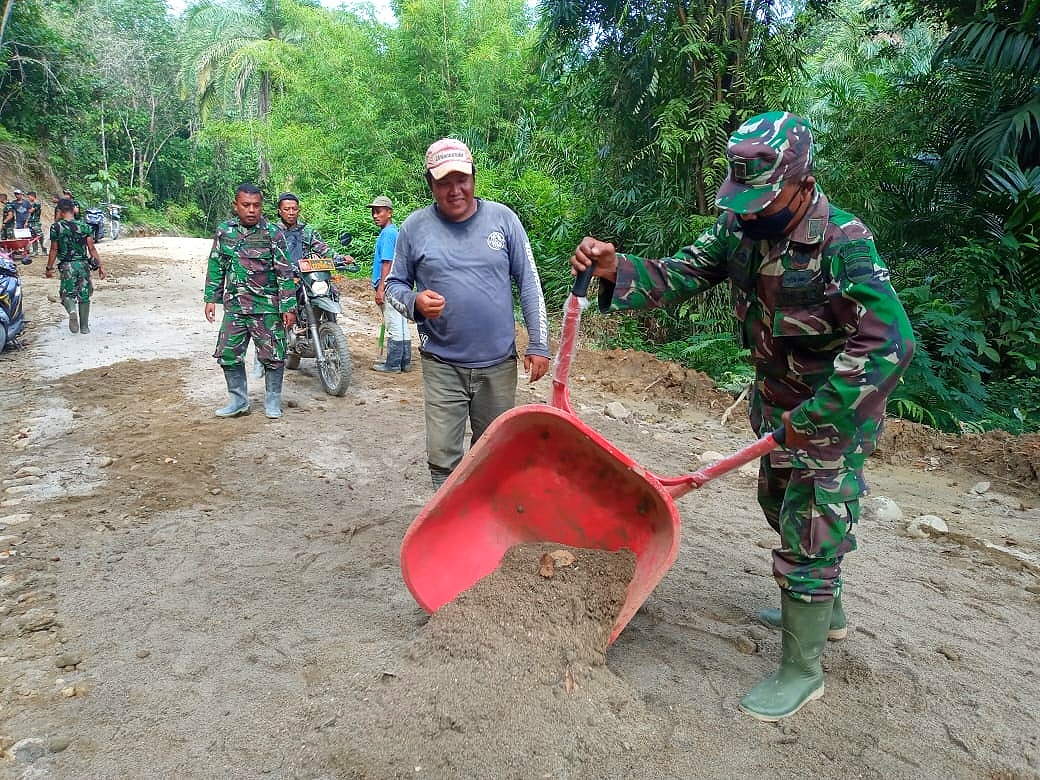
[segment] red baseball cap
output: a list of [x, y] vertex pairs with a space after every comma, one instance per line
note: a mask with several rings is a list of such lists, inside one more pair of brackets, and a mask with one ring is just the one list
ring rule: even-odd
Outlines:
[[439, 180], [449, 173], [458, 172], [469, 175], [473, 175], [473, 159], [469, 148], [461, 141], [451, 138], [443, 138], [430, 145], [426, 153], [426, 169], [435, 180]]

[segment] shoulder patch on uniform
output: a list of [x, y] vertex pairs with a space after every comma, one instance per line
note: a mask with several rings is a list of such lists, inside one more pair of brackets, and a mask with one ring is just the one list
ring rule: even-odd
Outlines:
[[868, 244], [864, 242], [851, 242], [839, 250], [839, 256], [844, 269], [844, 274], [849, 281], [855, 284], [865, 283], [871, 280], [878, 269], [873, 252]]
[[807, 241], [814, 242], [820, 240], [824, 237], [827, 220], [820, 218], [810, 218], [807, 222]]

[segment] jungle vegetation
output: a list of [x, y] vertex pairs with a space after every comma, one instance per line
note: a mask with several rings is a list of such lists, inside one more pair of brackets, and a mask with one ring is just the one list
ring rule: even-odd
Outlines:
[[[446, 134], [465, 139], [477, 157], [478, 194], [510, 204], [529, 229], [550, 307], [560, 305], [570, 284], [567, 258], [582, 235], [597, 235], [635, 253], [661, 257], [689, 242], [715, 218], [713, 195], [725, 174], [725, 138], [744, 118], [764, 110], [788, 109], [809, 117], [816, 130], [819, 180], [832, 199], [870, 224], [920, 341], [917, 357], [890, 404], [891, 413], [949, 431], [1040, 431], [1040, 0], [641, 0], [393, 0], [394, 23], [384, 23], [369, 4], [331, 10], [311, 0], [198, 0], [174, 15], [161, 0], [4, 0], [0, 39], [0, 164], [19, 165], [42, 184], [49, 171], [87, 201], [107, 194], [130, 206], [129, 220], [206, 236], [227, 213], [235, 185], [256, 180], [271, 197], [288, 188], [301, 197], [305, 217], [330, 237], [349, 229], [358, 258], [369, 257], [377, 234], [365, 206], [378, 193], [393, 198], [397, 220], [430, 201], [420, 167], [428, 143]], [[752, 374], [737, 343], [724, 289], [672, 311], [609, 317], [601, 337], [605, 345], [647, 350], [710, 373], [736, 392]]]

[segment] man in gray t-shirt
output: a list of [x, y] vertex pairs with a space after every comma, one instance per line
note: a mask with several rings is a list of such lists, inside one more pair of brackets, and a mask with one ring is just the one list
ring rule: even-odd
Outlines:
[[548, 323], [540, 282], [527, 234], [515, 213], [504, 205], [474, 197], [474, 168], [471, 152], [460, 140], [444, 138], [429, 146], [426, 157], [426, 175], [435, 203], [410, 215], [400, 227], [392, 267], [385, 285], [386, 301], [416, 323], [423, 371], [428, 461], [434, 486], [439, 488], [463, 457], [466, 422], [468, 418], [474, 443], [497, 416], [515, 405], [517, 366], [512, 285], [515, 281], [529, 340], [523, 363], [533, 383], [549, 370]]

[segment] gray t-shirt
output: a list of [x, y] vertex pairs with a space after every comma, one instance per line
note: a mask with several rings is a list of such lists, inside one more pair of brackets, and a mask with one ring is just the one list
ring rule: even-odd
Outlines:
[[[464, 222], [450, 222], [440, 216], [434, 204], [411, 214], [400, 227], [393, 263], [385, 288], [387, 301], [403, 314], [416, 322], [422, 351], [448, 363], [467, 368], [484, 368], [516, 356], [512, 281], [516, 282], [522, 311], [530, 342], [526, 354], [549, 357], [547, 316], [540, 281], [527, 235], [517, 215], [504, 205], [477, 198], [477, 212]], [[431, 290], [445, 297], [445, 306], [441, 316], [430, 321], [414, 311], [416, 295], [423, 290]]]

